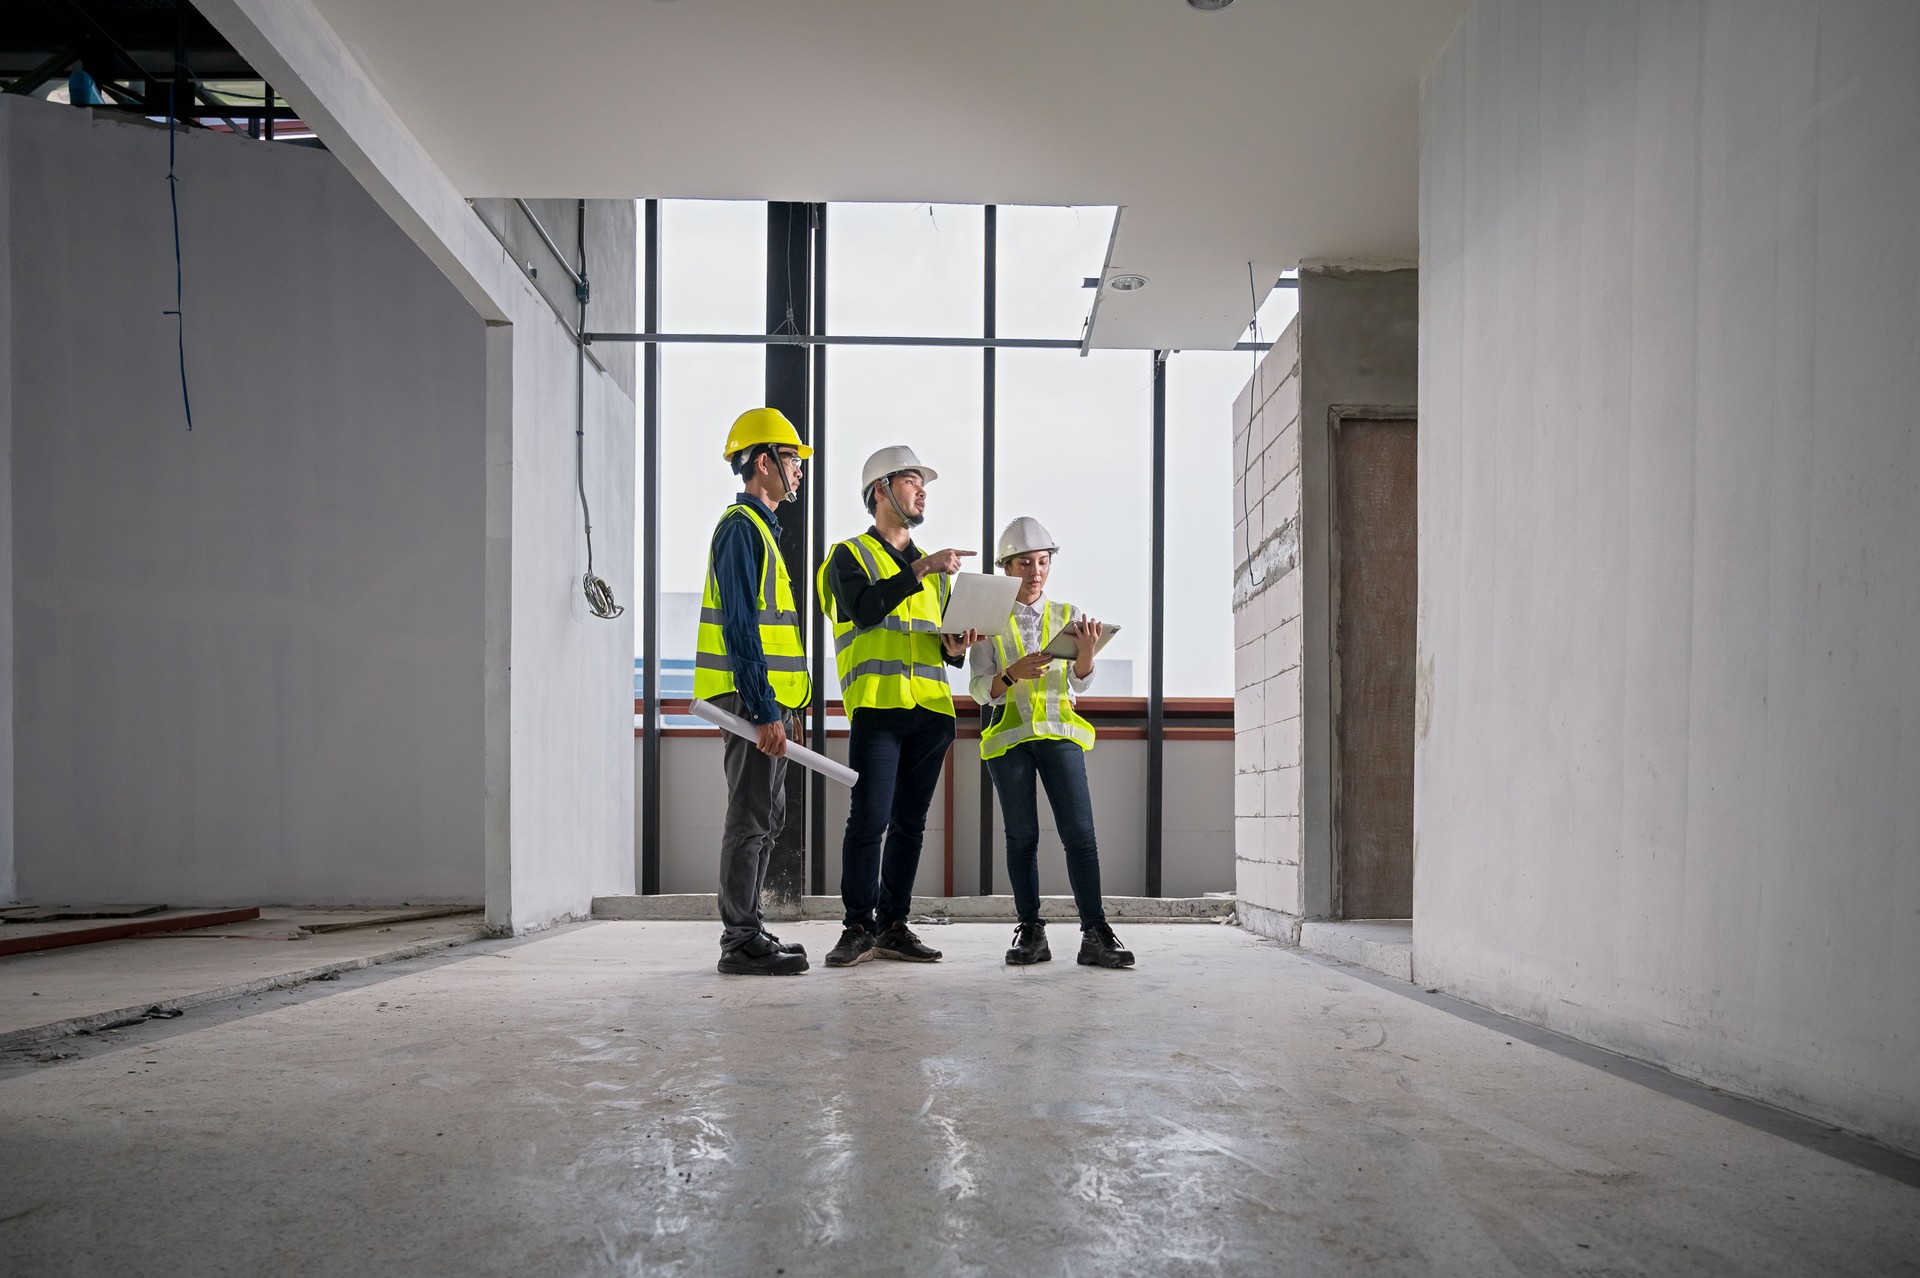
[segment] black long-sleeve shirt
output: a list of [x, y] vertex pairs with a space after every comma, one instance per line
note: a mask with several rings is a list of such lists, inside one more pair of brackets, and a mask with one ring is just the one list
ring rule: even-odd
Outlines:
[[[912, 564], [924, 555], [910, 538], [904, 549], [896, 549], [883, 538], [875, 526], [867, 531], [893, 559], [900, 570], [896, 575], [877, 581], [871, 580], [854, 552], [844, 544], [837, 545], [829, 561], [828, 575], [840, 615], [862, 630], [875, 626], [925, 585], [913, 572]], [[942, 645], [942, 657], [947, 666], [958, 667], [963, 664], [966, 654], [948, 654]]]

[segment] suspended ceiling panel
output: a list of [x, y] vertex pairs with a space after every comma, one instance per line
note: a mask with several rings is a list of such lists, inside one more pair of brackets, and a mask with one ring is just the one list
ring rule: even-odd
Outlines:
[[1182, 0], [388, 0], [316, 0], [317, 6], [432, 156], [467, 196], [640, 197], [1125, 205], [1112, 268], [1148, 277], [1146, 289], [1101, 300], [1095, 346], [1210, 349], [1233, 345], [1249, 319], [1249, 262], [1260, 299], [1281, 270], [1312, 260], [1407, 262], [1417, 257], [1417, 84], [1469, 0], [1240, 0], [1216, 14], [1194, 11]]

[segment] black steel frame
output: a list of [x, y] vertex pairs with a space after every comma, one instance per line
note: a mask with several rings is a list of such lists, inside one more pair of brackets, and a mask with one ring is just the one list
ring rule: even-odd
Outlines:
[[[997, 338], [997, 206], [991, 204], [985, 208], [983, 291], [983, 337], [988, 344], [983, 348], [982, 445], [982, 526], [981, 555], [983, 561], [991, 558], [995, 544], [997, 473], [997, 347], [993, 344]], [[994, 847], [994, 802], [991, 778], [983, 759], [978, 768], [978, 823], [979, 896], [992, 895]], [[982, 706], [978, 714], [983, 735], [990, 723], [991, 708]]]
[[1167, 451], [1166, 446], [1167, 351], [1155, 351], [1153, 357], [1150, 567], [1150, 656], [1147, 716], [1147, 747], [1148, 755], [1145, 834], [1145, 896], [1162, 896], [1164, 789], [1164, 731], [1166, 504]]
[[[809, 886], [812, 895], [826, 894], [826, 778], [809, 770]], [[813, 266], [812, 333], [823, 333], [826, 327], [827, 204], [813, 204], [812, 256]], [[816, 597], [816, 583], [810, 572], [802, 585], [802, 597], [809, 601], [813, 688], [826, 688], [828, 651], [825, 617]], [[816, 458], [823, 457], [827, 439], [826, 387], [827, 383], [827, 353], [824, 346], [812, 347], [813, 363], [812, 443]], [[812, 501], [811, 558], [821, 557], [827, 545], [826, 502], [822, 493], [816, 492]], [[816, 694], [811, 707], [811, 748], [824, 755], [828, 752], [826, 698]], [[822, 472], [816, 464], [813, 470], [816, 481]]]
[[[641, 509], [642, 529], [641, 579], [642, 583], [643, 737], [641, 795], [641, 892], [650, 895], [660, 892], [661, 848], [661, 808], [660, 605], [661, 527], [660, 346], [649, 343], [642, 351]], [[651, 199], [644, 201], [644, 284], [643, 319], [649, 329], [659, 326], [660, 273], [659, 201]]]

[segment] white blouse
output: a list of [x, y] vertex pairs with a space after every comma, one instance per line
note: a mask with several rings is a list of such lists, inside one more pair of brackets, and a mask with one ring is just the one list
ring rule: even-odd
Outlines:
[[[994, 695], [994, 684], [1002, 670], [993, 638], [989, 637], [974, 645], [969, 652], [970, 694], [976, 702], [985, 705], [1000, 705], [1005, 695]], [[1043, 597], [1031, 606], [1015, 600], [1013, 618], [1026, 651], [1031, 652], [1038, 648], [1042, 617], [1047, 600]], [[1076, 696], [1083, 694], [1092, 682], [1092, 674], [1082, 679], [1068, 662], [1067, 673], [1070, 692]], [[1084, 613], [1077, 607], [1069, 605], [1068, 625], [1083, 619]]]

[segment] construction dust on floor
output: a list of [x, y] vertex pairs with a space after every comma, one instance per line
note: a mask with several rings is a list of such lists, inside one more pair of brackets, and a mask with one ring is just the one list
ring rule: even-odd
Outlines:
[[0, 1251], [13, 1273], [644, 1274], [1913, 1273], [1920, 1253], [1920, 1190], [1469, 1020], [1232, 927], [1132, 926], [1121, 933], [1140, 960], [1134, 971], [1001, 964], [1010, 928], [975, 924], [925, 928], [944, 962], [822, 969], [834, 924], [783, 925], [816, 959], [800, 978], [719, 978], [711, 924], [603, 922], [474, 946], [100, 1035], [51, 1064], [14, 1056], [0, 1067]]

